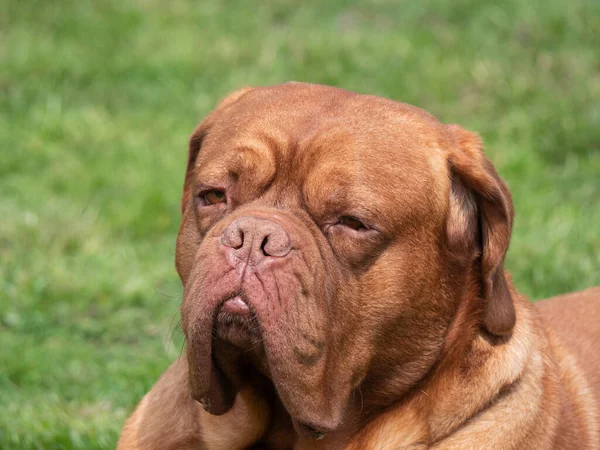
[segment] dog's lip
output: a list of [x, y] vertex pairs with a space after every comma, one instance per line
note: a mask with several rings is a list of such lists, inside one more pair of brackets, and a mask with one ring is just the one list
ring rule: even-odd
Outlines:
[[255, 347], [261, 340], [261, 331], [256, 318], [256, 314], [251, 305], [240, 295], [236, 295], [223, 301], [216, 310], [215, 318], [213, 322], [213, 337], [217, 337], [237, 347], [244, 349]]
[[222, 306], [222, 310], [230, 314], [235, 316], [246, 317], [250, 317], [252, 313], [250, 308], [247, 302], [239, 295], [237, 295], [225, 301]]

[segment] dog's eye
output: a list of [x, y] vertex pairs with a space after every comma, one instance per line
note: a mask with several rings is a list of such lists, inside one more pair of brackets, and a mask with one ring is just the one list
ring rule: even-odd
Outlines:
[[343, 216], [339, 218], [338, 224], [339, 224], [357, 231], [367, 230], [368, 228], [359, 220], [353, 217], [349, 216]]
[[225, 192], [221, 190], [214, 189], [210, 190], [204, 192], [200, 194], [200, 198], [204, 205], [212, 205], [222, 203], [226, 203], [226, 196]]

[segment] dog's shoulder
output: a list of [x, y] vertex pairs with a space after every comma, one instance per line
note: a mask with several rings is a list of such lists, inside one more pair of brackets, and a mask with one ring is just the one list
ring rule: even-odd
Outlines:
[[199, 417], [200, 407], [189, 396], [189, 389], [186, 389], [187, 384], [187, 363], [183, 357], [173, 363], [144, 397], [126, 423], [118, 443], [117, 450], [128, 450], [177, 449], [196, 448], [201, 441], [201, 434]]
[[600, 401], [600, 329], [597, 325], [600, 321], [600, 286], [582, 291], [558, 296], [538, 302], [535, 305], [549, 339], [550, 348], [557, 367], [561, 386], [564, 391], [560, 397], [562, 420], [557, 434], [561, 441], [557, 443], [558, 448], [571, 448], [572, 439], [580, 439], [587, 435], [593, 449], [600, 444], [600, 412], [598, 408]]
[[550, 329], [565, 346], [567, 351], [575, 356], [579, 360], [584, 371], [597, 396], [597, 400], [600, 404], [600, 328], [600, 286], [581, 291], [554, 297], [535, 303], [535, 308], [539, 313], [545, 326]]

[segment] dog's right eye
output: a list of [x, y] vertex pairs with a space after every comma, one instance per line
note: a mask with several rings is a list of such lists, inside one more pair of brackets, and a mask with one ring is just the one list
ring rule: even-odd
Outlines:
[[367, 230], [367, 227], [359, 220], [354, 217], [350, 216], [343, 216], [339, 218], [338, 224], [339, 224], [357, 231]]
[[226, 197], [225, 191], [214, 189], [199, 193], [199, 198], [203, 206], [207, 206], [222, 203], [226, 203], [227, 200]]

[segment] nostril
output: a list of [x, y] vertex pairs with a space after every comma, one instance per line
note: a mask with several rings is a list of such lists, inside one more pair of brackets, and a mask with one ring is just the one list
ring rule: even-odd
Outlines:
[[264, 256], [283, 257], [287, 255], [291, 250], [291, 241], [289, 235], [283, 230], [279, 228], [274, 230], [266, 235], [262, 240], [260, 248]]
[[266, 249], [267, 243], [268, 245], [269, 235], [265, 236], [261, 244], [260, 248], [264, 256], [270, 256]]

